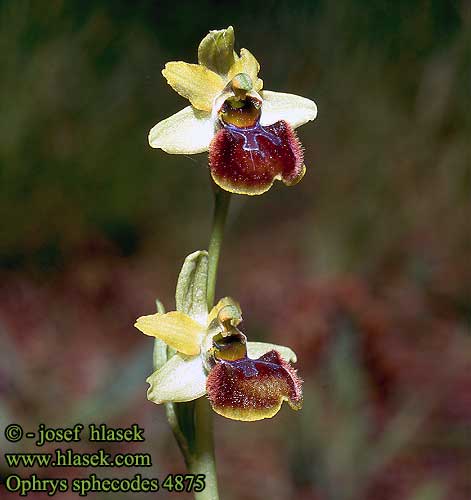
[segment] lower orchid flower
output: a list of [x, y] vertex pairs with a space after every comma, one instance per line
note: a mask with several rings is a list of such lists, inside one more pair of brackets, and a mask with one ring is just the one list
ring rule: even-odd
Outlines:
[[174, 311], [164, 314], [158, 313], [138, 318], [135, 325], [141, 332], [162, 340], [177, 352], [163, 366], [148, 377], [147, 381], [150, 385], [147, 396], [153, 403], [182, 402], [191, 401], [207, 395], [213, 410], [224, 417], [244, 421], [252, 421], [273, 417], [281, 408], [283, 401], [287, 401], [292, 409], [299, 410], [302, 405], [301, 381], [290, 363], [296, 361], [296, 354], [288, 347], [258, 342], [247, 342], [246, 336], [237, 328], [242, 320], [239, 304], [227, 297], [220, 300], [210, 312], [189, 315], [179, 311]]

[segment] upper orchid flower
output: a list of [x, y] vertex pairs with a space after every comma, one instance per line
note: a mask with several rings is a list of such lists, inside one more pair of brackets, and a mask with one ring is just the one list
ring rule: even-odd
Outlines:
[[[294, 409], [299, 409], [302, 404], [301, 381], [289, 362], [296, 362], [296, 356], [292, 350], [286, 347], [258, 342], [247, 342], [245, 335], [236, 328], [242, 320], [239, 304], [226, 296], [208, 314], [204, 300], [196, 307], [192, 307], [187, 314], [181, 311], [174, 311], [164, 314], [158, 313], [138, 318], [135, 325], [142, 333], [158, 338], [177, 351], [173, 356], [147, 379], [149, 384], [148, 399], [156, 403], [192, 401], [207, 394], [213, 410], [227, 418], [245, 421], [252, 421], [273, 417], [281, 407], [284, 400]], [[188, 257], [179, 279], [180, 284], [186, 269], [196, 261], [205, 265], [206, 252], [196, 252]]]
[[174, 90], [190, 101], [191, 105], [155, 125], [149, 133], [149, 142], [151, 146], [173, 154], [191, 154], [209, 151], [209, 160], [212, 179], [222, 188], [233, 193], [253, 195], [265, 193], [277, 178], [287, 185], [294, 185], [302, 178], [305, 172], [302, 147], [293, 129], [316, 118], [317, 108], [313, 101], [296, 95], [262, 90], [263, 82], [258, 76], [260, 66], [254, 56], [246, 49], [241, 49], [239, 57], [234, 50], [234, 31], [231, 26], [225, 30], [211, 31], [201, 42], [198, 49], [198, 64], [191, 64], [179, 61], [167, 63], [162, 73]]

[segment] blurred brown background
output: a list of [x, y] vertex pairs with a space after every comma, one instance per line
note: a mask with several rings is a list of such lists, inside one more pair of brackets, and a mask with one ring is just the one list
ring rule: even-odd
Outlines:
[[[309, 170], [301, 184], [290, 189], [277, 184], [267, 195], [254, 198], [236, 197], [231, 208], [217, 294], [238, 297], [244, 312], [244, 330], [250, 338], [288, 344], [298, 353], [298, 368], [305, 381], [305, 407], [298, 414], [285, 409], [273, 420], [250, 424], [215, 418], [221, 494], [223, 499], [378, 500], [469, 500], [471, 496], [471, 443], [470, 230], [469, 225], [471, 116], [469, 109], [471, 39], [469, 2], [437, 0], [393, 1], [340, 0], [241, 2], [217, 1], [4, 1], [0, 3], [0, 51], [2, 63], [0, 102], [0, 423], [2, 452], [54, 450], [58, 445], [39, 450], [26, 440], [13, 445], [2, 438], [5, 425], [14, 422], [33, 432], [40, 422], [55, 427], [91, 422], [122, 426], [136, 422], [145, 428], [146, 443], [128, 449], [153, 453], [152, 469], [21, 470], [22, 475], [126, 477], [137, 473], [162, 479], [170, 472], [184, 472], [184, 465], [166, 425], [163, 409], [147, 402], [145, 377], [151, 372], [152, 341], [132, 328], [135, 317], [152, 312], [157, 296], [172, 310], [175, 281], [184, 256], [207, 245], [212, 206], [205, 154], [193, 157], [173, 156], [149, 149], [146, 135], [153, 124], [187, 105], [165, 82], [159, 71], [167, 60], [196, 61], [197, 44], [208, 31], [234, 25], [237, 48], [246, 47], [260, 60], [265, 88], [307, 96], [318, 102], [319, 118], [299, 130]], [[135, 498], [125, 493], [90, 495], [94, 498]], [[96, 447], [83, 441], [75, 451], [96, 451]], [[0, 477], [13, 473], [0, 458]], [[108, 445], [109, 452], [126, 450], [122, 445]], [[69, 492], [57, 498], [78, 498]]]

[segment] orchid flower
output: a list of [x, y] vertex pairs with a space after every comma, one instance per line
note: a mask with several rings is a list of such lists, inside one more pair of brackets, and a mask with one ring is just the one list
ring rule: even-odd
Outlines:
[[[170, 402], [184, 402], [207, 396], [214, 411], [227, 418], [244, 421], [252, 421], [273, 417], [281, 408], [283, 401], [287, 401], [293, 409], [298, 410], [302, 405], [301, 381], [290, 363], [296, 361], [296, 354], [287, 347], [259, 342], [248, 342], [246, 337], [238, 328], [242, 320], [239, 303], [227, 297], [220, 300], [208, 313], [205, 300], [195, 300], [197, 306], [189, 309], [187, 313], [180, 311], [147, 315], [138, 318], [135, 325], [141, 332], [159, 339], [176, 351], [170, 359], [146, 379], [150, 385], [147, 395], [148, 399], [158, 404]], [[184, 281], [185, 268], [197, 262], [203, 267], [208, 253], [200, 251], [188, 256], [178, 282]]]
[[231, 26], [226, 29], [211, 31], [201, 42], [198, 49], [198, 64], [191, 64], [180, 61], [167, 63], [162, 73], [171, 87], [182, 96], [190, 101], [191, 105], [155, 125], [149, 133], [149, 143], [154, 148], [160, 148], [169, 154], [193, 154], [209, 151], [209, 167], [214, 182], [223, 189], [232, 193], [253, 195], [265, 193], [277, 179], [289, 186], [299, 183], [306, 170], [302, 147], [294, 130], [317, 116], [317, 105], [311, 100], [291, 94], [263, 90], [263, 82], [258, 76], [260, 66], [256, 59], [248, 50], [243, 48], [238, 55], [234, 50], [234, 31]]

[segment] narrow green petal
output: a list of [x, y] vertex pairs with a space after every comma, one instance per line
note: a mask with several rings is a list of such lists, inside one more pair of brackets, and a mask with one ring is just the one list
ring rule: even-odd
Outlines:
[[172, 347], [178, 351], [187, 355], [197, 355], [200, 351], [200, 337], [204, 330], [204, 327], [184, 313], [177, 311], [173, 311], [165, 314], [158, 313], [139, 317], [134, 326], [144, 334], [158, 338], [162, 340], [168, 345]]
[[243, 73], [248, 74], [252, 81], [253, 88], [257, 93], [262, 89], [263, 85], [263, 81], [258, 77], [258, 73], [260, 69], [260, 65], [254, 56], [246, 49], [242, 48], [240, 53], [240, 57], [234, 63], [230, 69], [228, 76], [228, 81], [238, 74]]
[[149, 134], [149, 143], [152, 148], [160, 148], [166, 152], [172, 154], [194, 154], [208, 151], [210, 144], [215, 132], [215, 125], [210, 113], [197, 110], [190, 105], [177, 113], [162, 121], [155, 125], [151, 130]]
[[169, 402], [182, 402], [194, 400], [205, 395], [206, 391], [206, 374], [203, 367], [200, 356], [193, 356], [189, 357], [177, 353], [161, 368], [148, 377], [146, 381], [150, 384], [147, 394], [147, 398], [154, 403], [159, 404]]
[[266, 90], [261, 93], [263, 100], [261, 117], [260, 122], [263, 125], [270, 125], [280, 120], [284, 120], [290, 124], [293, 128], [299, 127], [307, 122], [315, 119], [317, 115], [317, 106], [312, 100], [299, 96], [291, 94], [268, 91]]
[[256, 359], [262, 356], [268, 352], [274, 350], [278, 352], [284, 361], [289, 362], [295, 363], [297, 360], [296, 353], [288, 347], [268, 343], [258, 342], [247, 342], [247, 353], [248, 357], [252, 359]]

